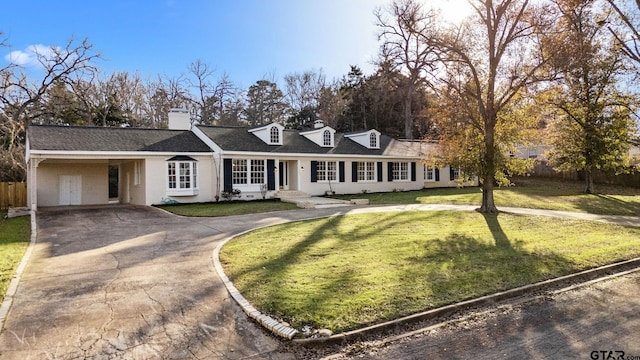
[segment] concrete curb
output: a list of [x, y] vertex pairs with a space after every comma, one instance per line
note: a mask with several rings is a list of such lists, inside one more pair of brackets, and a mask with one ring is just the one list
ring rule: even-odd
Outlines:
[[[314, 345], [328, 343], [340, 343], [355, 340], [370, 334], [392, 329], [401, 325], [409, 323], [413, 323], [448, 315], [471, 308], [493, 303], [507, 299], [515, 298], [527, 293], [544, 290], [559, 286], [566, 283], [588, 281], [587, 284], [601, 280], [595, 279], [629, 267], [640, 268], [640, 258], [633, 259], [604, 266], [528, 285], [496, 293], [430, 310], [382, 323], [359, 329], [323, 338], [294, 339], [293, 342], [300, 345]], [[572, 285], [556, 292], [569, 290], [586, 284], [581, 282], [580, 284]]]
[[13, 299], [17, 290], [20, 279], [35, 247], [37, 238], [37, 228], [36, 215], [35, 211], [30, 210], [31, 232], [30, 243], [18, 266], [8, 287], [3, 301], [0, 307], [0, 332], [3, 330], [5, 321], [12, 305]]

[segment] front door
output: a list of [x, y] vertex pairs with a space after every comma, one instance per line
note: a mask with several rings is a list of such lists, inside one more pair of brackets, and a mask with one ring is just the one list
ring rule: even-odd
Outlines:
[[59, 178], [59, 205], [81, 205], [81, 199], [82, 179], [81, 175], [61, 175]]
[[281, 190], [289, 190], [288, 177], [288, 162], [279, 161], [279, 167], [278, 171], [279, 175], [279, 186]]

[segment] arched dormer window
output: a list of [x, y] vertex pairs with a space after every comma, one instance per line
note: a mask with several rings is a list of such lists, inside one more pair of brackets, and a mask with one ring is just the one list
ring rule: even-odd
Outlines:
[[278, 128], [279, 127], [273, 126], [270, 130], [270, 143], [272, 144], [276, 144], [280, 143], [280, 132]]
[[369, 138], [370, 148], [376, 148], [378, 147], [377, 140], [377, 134], [373, 132], [371, 132]]
[[331, 136], [331, 132], [328, 130], [324, 130], [323, 135], [323, 145], [326, 146], [330, 146], [332, 145]]

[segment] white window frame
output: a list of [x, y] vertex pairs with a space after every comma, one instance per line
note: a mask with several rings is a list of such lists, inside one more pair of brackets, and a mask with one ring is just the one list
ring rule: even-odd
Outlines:
[[357, 173], [358, 177], [357, 182], [373, 182], [377, 181], [376, 177], [377, 175], [376, 162], [372, 161], [361, 161], [357, 163]]
[[453, 175], [454, 181], [457, 181], [461, 179], [461, 176], [462, 172], [460, 167], [455, 167], [457, 168], [453, 168]]
[[424, 178], [425, 182], [434, 182], [436, 181], [435, 174], [435, 168], [434, 168], [426, 166], [424, 168]]
[[234, 186], [239, 185], [244, 185], [248, 184], [248, 159], [232, 159], [232, 183]]
[[233, 188], [237, 188], [246, 191], [260, 191], [260, 186], [267, 183], [267, 164], [265, 159], [259, 159], [243, 158], [241, 159], [232, 159], [232, 184]]
[[270, 129], [270, 143], [273, 144], [280, 144], [280, 129], [276, 126], [272, 126]]
[[327, 130], [324, 130], [323, 133], [323, 146], [332, 146], [332, 140], [331, 131]]
[[166, 186], [168, 196], [192, 196], [198, 194], [198, 176], [197, 161], [193, 160], [172, 160], [167, 162], [166, 169], [166, 176], [167, 181]]
[[378, 139], [377, 134], [372, 132], [369, 136], [369, 142], [370, 148], [377, 148], [378, 146]]
[[317, 161], [317, 182], [328, 182], [332, 181], [336, 182], [338, 179], [338, 171], [337, 161]]
[[250, 159], [249, 176], [251, 186], [252, 185], [261, 185], [266, 183], [266, 161], [263, 159]]
[[407, 162], [392, 162], [392, 181], [396, 182], [401, 181], [408, 181], [410, 180], [409, 175], [409, 163]]

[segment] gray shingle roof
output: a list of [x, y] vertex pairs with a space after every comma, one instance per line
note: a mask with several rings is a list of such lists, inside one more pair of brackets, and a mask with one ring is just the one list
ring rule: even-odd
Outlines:
[[[128, 128], [84, 127], [41, 125], [30, 125], [27, 134], [31, 150], [90, 151], [138, 151], [183, 153], [188, 152], [208, 152], [213, 151], [190, 131], [180, 130]], [[380, 149], [369, 149], [346, 137], [341, 133], [336, 133], [334, 140], [335, 147], [321, 147], [295, 130], [283, 130], [283, 145], [269, 145], [243, 127], [198, 126], [199, 129], [225, 151], [261, 152], [266, 153], [356, 155], [377, 155], [411, 157], [421, 157], [429, 151], [429, 146], [419, 142], [409, 142], [396, 140], [384, 135], [380, 135]]]
[[301, 153], [306, 154], [365, 155], [410, 156], [421, 156], [415, 145], [395, 140], [385, 135], [380, 135], [380, 149], [369, 149], [347, 138], [341, 133], [336, 133], [334, 140], [335, 147], [321, 147], [295, 130], [283, 130], [283, 145], [268, 145], [252, 133], [249, 133], [247, 128], [237, 127], [201, 126], [197, 127], [225, 151], [241, 151], [270, 153], [268, 152], [297, 154]]
[[56, 126], [43, 125], [30, 125], [27, 134], [31, 150], [56, 150], [79, 151], [139, 151], [162, 152], [209, 152], [212, 150], [191, 132], [182, 130], [126, 128], [91, 127]]

